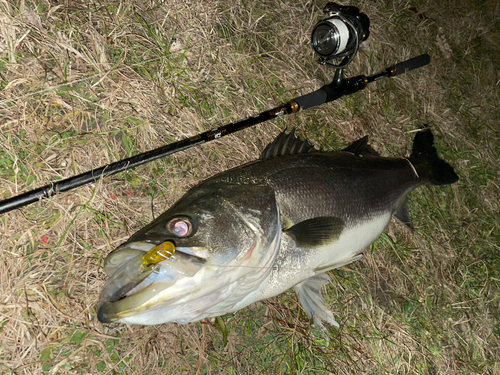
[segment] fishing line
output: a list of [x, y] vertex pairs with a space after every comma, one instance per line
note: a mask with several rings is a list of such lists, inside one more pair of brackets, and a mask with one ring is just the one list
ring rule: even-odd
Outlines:
[[[258, 269], [274, 269], [278, 270], [281, 268], [273, 265], [269, 266], [255, 266], [237, 265], [231, 266], [233, 265], [222, 265], [218, 266], [212, 265], [208, 265], [204, 264], [202, 268], [209, 269], [218, 269], [222, 268], [229, 269], [239, 268]], [[301, 267], [286, 267], [286, 269], [295, 270], [302, 270], [305, 268]], [[321, 273], [325, 272], [329, 271], [327, 270], [323, 271], [322, 269]], [[161, 262], [160, 265], [161, 267]]]
[[408, 158], [404, 158], [404, 160], [406, 160], [408, 162], [414, 173], [416, 178], [419, 178], [419, 176], [416, 169], [409, 159]]

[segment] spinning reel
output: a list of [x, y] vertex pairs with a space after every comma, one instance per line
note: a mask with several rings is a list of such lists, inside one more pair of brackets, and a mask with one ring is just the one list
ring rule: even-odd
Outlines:
[[[367, 15], [360, 12], [358, 8], [353, 6], [342, 6], [332, 2], [328, 2], [323, 10], [326, 17], [315, 26], [312, 32], [311, 39], [311, 45], [314, 50], [320, 57], [319, 62], [325, 65], [329, 65], [335, 68], [342, 68], [352, 61], [358, 50], [360, 44], [368, 38], [370, 21]], [[334, 64], [333, 60], [343, 58], [339, 64]]]

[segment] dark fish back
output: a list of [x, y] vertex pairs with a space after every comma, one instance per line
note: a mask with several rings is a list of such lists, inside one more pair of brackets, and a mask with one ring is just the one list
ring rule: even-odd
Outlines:
[[267, 185], [273, 188], [282, 214], [294, 223], [320, 216], [334, 216], [344, 219], [346, 223], [369, 219], [383, 212], [395, 209], [402, 201], [406, 193], [424, 182], [417, 178], [409, 162], [405, 159], [387, 158], [372, 156], [357, 155], [347, 152], [330, 152], [280, 156], [272, 159], [260, 160], [232, 170], [206, 181], [207, 184], [220, 183], [249, 184]]
[[406, 193], [422, 183], [415, 175], [408, 162], [403, 159], [391, 159], [378, 157], [358, 156], [352, 154], [339, 152], [334, 154], [317, 154], [309, 160], [291, 164], [289, 169], [283, 169], [272, 174], [268, 177], [270, 185], [275, 189], [277, 200], [283, 215], [289, 217], [293, 222], [298, 222], [319, 216], [333, 216], [343, 219], [347, 225], [354, 225], [360, 221], [369, 220], [385, 212], [394, 211], [403, 201]]

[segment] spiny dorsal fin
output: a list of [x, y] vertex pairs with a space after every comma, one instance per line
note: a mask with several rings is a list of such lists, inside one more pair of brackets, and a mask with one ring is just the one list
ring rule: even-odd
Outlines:
[[259, 159], [270, 159], [279, 156], [297, 154], [312, 152], [318, 151], [307, 141], [303, 141], [295, 136], [295, 130], [293, 129], [288, 135], [285, 130], [277, 136], [273, 142], [268, 145], [262, 152]]
[[368, 155], [379, 156], [379, 155], [368, 143], [368, 136], [359, 139], [354, 142], [350, 145], [340, 151], [350, 152], [356, 155]]

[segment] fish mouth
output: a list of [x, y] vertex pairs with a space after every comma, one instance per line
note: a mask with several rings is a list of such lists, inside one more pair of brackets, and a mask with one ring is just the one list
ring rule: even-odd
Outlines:
[[[173, 285], [181, 279], [186, 277], [190, 278], [196, 275], [205, 265], [207, 261], [207, 252], [203, 249], [198, 248], [176, 247], [174, 251], [165, 258], [152, 263], [144, 260], [147, 255], [158, 250], [163, 244], [157, 245], [143, 240], [122, 245], [109, 254], [105, 261], [104, 268], [109, 277], [102, 290], [98, 304], [98, 320], [103, 323], [115, 322], [125, 317], [135, 315], [154, 308], [161, 301], [155, 297], [159, 292]], [[181, 295], [170, 299], [170, 302], [181, 297]]]
[[[281, 231], [277, 206], [271, 206], [277, 208], [266, 211], [266, 221], [256, 214], [262, 215], [260, 211], [254, 210], [245, 214], [238, 213], [231, 228], [237, 229], [237, 237], [225, 233], [218, 236], [217, 241], [204, 238], [214, 232], [213, 226], [205, 225], [202, 232], [197, 232], [198, 237], [189, 241], [170, 237], [170, 241], [157, 234], [146, 231], [146, 235], [133, 235], [132, 240], [120, 246], [107, 256], [104, 267], [109, 277], [102, 290], [99, 302], [96, 307], [98, 320], [103, 323], [117, 322], [130, 324], [153, 325], [176, 321], [180, 324], [198, 321], [207, 317], [218, 316], [238, 309], [254, 298], [253, 294], [268, 276], [279, 250]], [[171, 254], [161, 261], [151, 264], [143, 261], [149, 253], [171, 241], [178, 242]], [[220, 217], [207, 217], [208, 225]], [[216, 227], [227, 231], [222, 223], [216, 222]]]

